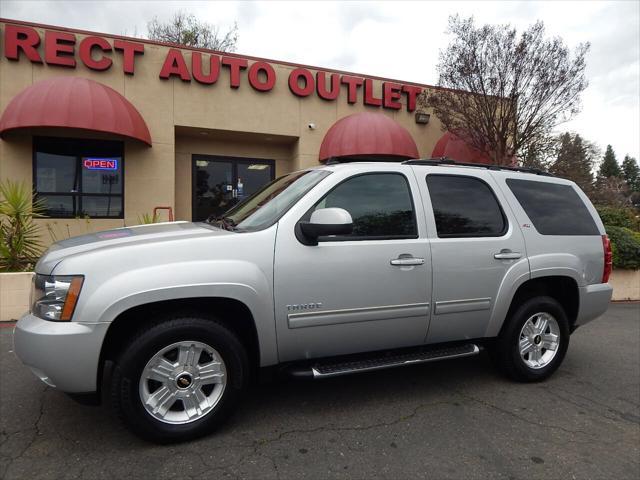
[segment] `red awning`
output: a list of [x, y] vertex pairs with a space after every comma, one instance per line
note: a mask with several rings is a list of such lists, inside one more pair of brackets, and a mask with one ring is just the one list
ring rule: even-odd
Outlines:
[[144, 119], [133, 105], [120, 94], [111, 88], [97, 82], [82, 77], [56, 77], [37, 82], [27, 88], [14, 97], [8, 105], [0, 118], [0, 133], [23, 128], [42, 127], [73, 128], [114, 134], [138, 140], [150, 146], [152, 143], [150, 134]]
[[391, 156], [403, 159], [418, 158], [419, 154], [416, 144], [408, 131], [392, 119], [383, 114], [365, 112], [350, 115], [339, 120], [329, 129], [324, 138], [320, 148], [319, 159], [323, 161], [336, 157], [371, 155]]
[[472, 163], [489, 164], [493, 163], [492, 159], [487, 155], [466, 142], [451, 132], [445, 132], [442, 136], [435, 144], [431, 157], [436, 158], [446, 157], [455, 161]]

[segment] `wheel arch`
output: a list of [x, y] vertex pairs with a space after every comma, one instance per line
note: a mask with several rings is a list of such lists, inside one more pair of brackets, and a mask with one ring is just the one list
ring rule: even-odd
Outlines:
[[570, 328], [573, 330], [576, 322], [579, 310], [579, 290], [577, 282], [573, 277], [558, 275], [551, 276], [543, 276], [530, 279], [519, 285], [510, 301], [508, 310], [499, 327], [493, 334], [487, 336], [495, 336], [500, 334], [514, 310], [526, 300], [539, 296], [547, 296], [555, 299], [561, 305], [567, 316]]
[[261, 364], [262, 352], [255, 318], [249, 306], [237, 299], [228, 297], [190, 297], [144, 303], [129, 308], [119, 313], [110, 324], [102, 344], [99, 361], [97, 385], [102, 386], [107, 364], [114, 361], [131, 336], [144, 325], [156, 322], [160, 322], [169, 315], [180, 312], [190, 315], [199, 315], [206, 319], [215, 314], [216, 319], [235, 334], [247, 349], [251, 368], [255, 373]]

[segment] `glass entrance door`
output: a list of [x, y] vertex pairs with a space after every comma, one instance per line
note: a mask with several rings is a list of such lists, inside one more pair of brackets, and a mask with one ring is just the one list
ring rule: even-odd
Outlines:
[[218, 217], [235, 205], [251, 195], [275, 178], [275, 166], [273, 160], [255, 159], [193, 155], [193, 171], [192, 186], [193, 190], [192, 213], [192, 221], [202, 221], [211, 216]]

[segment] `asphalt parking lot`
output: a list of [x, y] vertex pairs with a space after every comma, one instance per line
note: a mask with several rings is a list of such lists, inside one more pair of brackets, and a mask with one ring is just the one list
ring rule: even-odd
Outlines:
[[593, 478], [640, 479], [640, 304], [614, 304], [605, 317], [576, 331], [564, 364], [552, 379], [542, 384], [515, 384], [496, 374], [485, 356], [312, 382], [288, 381], [254, 387], [234, 418], [219, 433], [188, 444], [165, 446], [147, 444], [128, 433], [105, 408], [82, 406], [41, 384], [12, 354], [12, 328], [0, 327], [0, 478], [260, 478], [363, 478], [489, 478]]

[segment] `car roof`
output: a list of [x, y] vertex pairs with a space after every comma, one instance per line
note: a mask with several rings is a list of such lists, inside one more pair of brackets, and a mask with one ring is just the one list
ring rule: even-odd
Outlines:
[[365, 172], [371, 169], [379, 168], [401, 170], [407, 168], [415, 167], [424, 168], [436, 172], [442, 168], [442, 173], [453, 174], [464, 174], [464, 170], [474, 169], [475, 171], [482, 170], [500, 177], [517, 178], [541, 181], [545, 181], [553, 183], [573, 183], [571, 181], [537, 169], [524, 167], [517, 167], [459, 162], [444, 158], [445, 159], [418, 159], [399, 162], [385, 161], [364, 161], [342, 162], [331, 162], [315, 167], [311, 167], [314, 169], [322, 169], [331, 171], [347, 169], [358, 172]]

